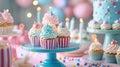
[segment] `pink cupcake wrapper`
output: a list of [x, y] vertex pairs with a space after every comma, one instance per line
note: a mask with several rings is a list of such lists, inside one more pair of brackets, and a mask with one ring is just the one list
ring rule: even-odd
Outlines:
[[55, 49], [57, 44], [57, 39], [48, 40], [40, 39], [41, 47], [47, 49]]
[[31, 39], [30, 40], [32, 45], [35, 46], [40, 46], [40, 38], [36, 36], [35, 37], [31, 37]]
[[61, 48], [69, 47], [70, 39], [71, 38], [67, 37], [65, 38], [58, 38], [58, 46], [56, 47]]

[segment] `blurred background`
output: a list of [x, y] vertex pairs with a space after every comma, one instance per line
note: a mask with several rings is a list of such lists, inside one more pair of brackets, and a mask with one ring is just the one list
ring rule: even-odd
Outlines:
[[[86, 29], [88, 23], [92, 18], [92, 14], [93, 8], [91, 0], [0, 0], [0, 10], [1, 12], [6, 9], [9, 9], [10, 12], [14, 18], [15, 22], [13, 23], [17, 25], [21, 23], [25, 24], [25, 29], [29, 30], [34, 22], [35, 21], [37, 21], [37, 7], [40, 7], [41, 9], [41, 16], [43, 17], [45, 12], [47, 12], [48, 11], [50, 6], [52, 6], [53, 10], [52, 10], [55, 15], [57, 15], [57, 17], [58, 17], [60, 21], [65, 21], [66, 16], [67, 17], [71, 20], [72, 16], [73, 17], [75, 18], [75, 22], [74, 29], [77, 29], [75, 28], [79, 29], [79, 19], [82, 18], [84, 22], [84, 28]], [[104, 41], [101, 38], [103, 37], [99, 36], [100, 40]]]

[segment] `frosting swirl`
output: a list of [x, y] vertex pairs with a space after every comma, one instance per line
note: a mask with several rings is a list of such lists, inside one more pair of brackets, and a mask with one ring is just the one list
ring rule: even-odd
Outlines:
[[106, 50], [104, 51], [107, 53], [114, 53], [114, 55], [117, 51], [119, 47], [117, 43], [118, 42], [114, 40], [111, 42], [112, 43], [108, 45]]
[[104, 21], [102, 25], [101, 23], [101, 26], [100, 26], [102, 30], [108, 30], [112, 28], [112, 26], [106, 21]]
[[1, 12], [0, 15], [0, 24], [6, 21], [4, 19]]
[[94, 29], [99, 29], [100, 28], [100, 24], [97, 22], [93, 20], [92, 20], [88, 23], [88, 27]]
[[42, 24], [38, 23], [34, 23], [31, 29], [29, 30], [28, 35], [31, 36], [39, 36], [41, 32], [42, 26]]
[[103, 50], [102, 45], [102, 44], [98, 42], [94, 42], [90, 45], [89, 49], [90, 51], [95, 50]]
[[51, 25], [46, 24], [42, 29], [42, 31], [40, 35], [40, 38], [46, 39], [55, 38], [57, 37], [57, 34], [54, 32], [53, 27], [49, 26]]
[[3, 17], [6, 22], [13, 23], [14, 21], [14, 20], [10, 13], [8, 12], [10, 11], [4, 10], [4, 12], [2, 14]]
[[56, 24], [54, 25], [59, 24], [59, 21], [56, 15], [52, 14], [54, 15], [50, 15], [49, 13], [45, 13], [44, 17], [43, 18], [43, 22], [42, 20], [43, 25], [50, 24], [51, 25], [52, 24]]
[[[58, 36], [65, 36], [66, 37], [70, 36], [70, 32], [68, 30], [65, 26], [65, 25], [66, 24], [60, 23], [58, 27]], [[64, 25], [64, 26], [63, 27], [63, 25]]]
[[113, 29], [120, 29], [120, 20], [116, 20], [114, 24], [112, 26]]

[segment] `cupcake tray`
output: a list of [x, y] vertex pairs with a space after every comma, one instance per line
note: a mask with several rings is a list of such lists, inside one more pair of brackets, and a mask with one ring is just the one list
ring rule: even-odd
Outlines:
[[66, 67], [66, 66], [56, 59], [56, 53], [61, 52], [66, 52], [75, 50], [79, 49], [79, 44], [69, 44], [71, 45], [67, 48], [58, 48], [50, 50], [41, 48], [42, 47], [36, 47], [32, 46], [30, 42], [28, 43], [26, 43], [22, 45], [22, 49], [29, 51], [36, 52], [47, 53], [47, 57], [45, 61], [42, 63], [35, 66], [38, 67]]
[[114, 40], [118, 41], [119, 46], [120, 44], [120, 30], [101, 30], [97, 29], [99, 30], [87, 28], [87, 30], [89, 33], [100, 34], [105, 34], [104, 43], [103, 49], [105, 50], [108, 44], [110, 44], [111, 41]]
[[[93, 65], [91, 64], [97, 64], [102, 66], [103, 65], [107, 67], [107, 66], [112, 67], [120, 67], [120, 65], [118, 64], [109, 63], [105, 62], [105, 61], [104, 57], [103, 60], [98, 61], [92, 60], [90, 59], [89, 55], [86, 55], [81, 58], [84, 63], [84, 66], [87, 67], [88, 67], [89, 64]], [[85, 66], [85, 64], [86, 64], [86, 65]]]

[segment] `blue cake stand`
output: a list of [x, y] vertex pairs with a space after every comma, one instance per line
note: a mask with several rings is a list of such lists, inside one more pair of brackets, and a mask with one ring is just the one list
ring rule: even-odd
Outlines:
[[65, 65], [61, 63], [61, 62], [56, 59], [56, 53], [59, 52], [64, 52], [71, 51], [79, 49], [79, 44], [69, 44], [71, 45], [67, 48], [58, 48], [50, 50], [41, 48], [42, 47], [34, 47], [30, 44], [32, 43], [26, 43], [22, 45], [22, 49], [29, 51], [36, 52], [40, 52], [47, 53], [47, 57], [45, 61], [42, 63], [37, 65], [36, 67], [65, 67]]
[[117, 40], [120, 47], [120, 30], [98, 30], [86, 28], [88, 29], [86, 30], [90, 33], [101, 34], [105, 34], [104, 43], [103, 49], [105, 50], [108, 44], [111, 44], [109, 43], [113, 40]]

